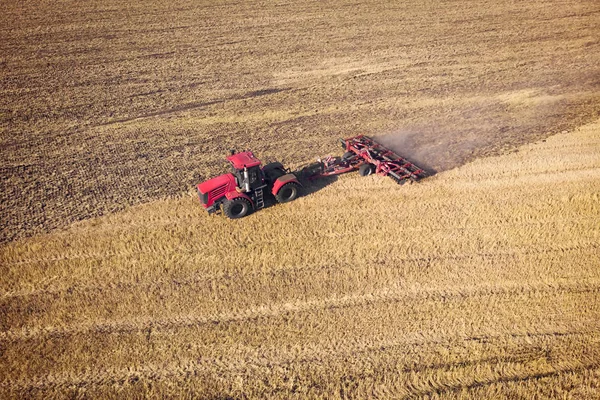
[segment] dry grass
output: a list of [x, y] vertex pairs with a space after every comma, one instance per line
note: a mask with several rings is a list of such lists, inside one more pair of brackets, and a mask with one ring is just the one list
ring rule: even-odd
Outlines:
[[120, 210], [130, 205], [176, 195], [220, 170], [222, 157], [230, 147], [249, 148], [287, 163], [299, 163], [336, 150], [335, 139], [364, 132], [373, 135], [402, 131], [409, 137], [404, 143], [411, 154], [420, 153], [431, 167], [443, 171], [475, 158], [580, 126], [599, 117], [600, 92], [599, 9], [597, 0], [500, 1], [389, 1], [270, 1], [156, 0], [123, 2], [114, 0], [42, 1], [6, 1], [0, 7], [0, 147], [0, 194], [1, 242], [65, 226], [74, 221]]
[[427, 396], [438, 398], [545, 397], [599, 398], [600, 366], [600, 122], [520, 148], [518, 152], [480, 160], [413, 185], [399, 186], [379, 177], [344, 176], [321, 190], [289, 204], [271, 207], [238, 222], [206, 215], [193, 195], [152, 202], [115, 214], [76, 224], [65, 230], [4, 245], [1, 254], [0, 397], [95, 397], [176, 396], [274, 398], [414, 397]]

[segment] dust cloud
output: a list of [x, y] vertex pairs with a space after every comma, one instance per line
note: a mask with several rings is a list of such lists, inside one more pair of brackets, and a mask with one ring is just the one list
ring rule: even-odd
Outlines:
[[424, 169], [431, 175], [439, 171], [435, 167], [438, 163], [436, 155], [437, 151], [435, 143], [424, 143], [420, 138], [420, 131], [416, 128], [411, 129], [401, 129], [395, 132], [381, 136], [373, 137], [376, 141]]
[[463, 105], [457, 104], [451, 109], [442, 110], [425, 122], [418, 122], [406, 125], [374, 137], [375, 140], [423, 168], [431, 174], [455, 168], [478, 158], [513, 151], [519, 146], [529, 141], [547, 136], [560, 125], [556, 115], [562, 115], [565, 105], [560, 98], [549, 98], [540, 94], [517, 97], [521, 92], [516, 92], [508, 99], [506, 95], [481, 101], [476, 105]]
[[403, 128], [386, 134], [374, 137], [375, 140], [393, 151], [424, 169], [431, 175], [435, 173], [453, 168], [464, 163], [474, 152], [487, 145], [485, 140], [472, 134], [468, 128], [445, 128], [438, 126], [415, 126]]

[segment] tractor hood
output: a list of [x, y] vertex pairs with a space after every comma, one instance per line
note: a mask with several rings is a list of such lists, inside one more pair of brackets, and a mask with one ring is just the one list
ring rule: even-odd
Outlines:
[[230, 173], [224, 174], [211, 179], [197, 185], [197, 189], [204, 194], [211, 192], [216, 189], [225, 185], [233, 184], [235, 188], [235, 177]]

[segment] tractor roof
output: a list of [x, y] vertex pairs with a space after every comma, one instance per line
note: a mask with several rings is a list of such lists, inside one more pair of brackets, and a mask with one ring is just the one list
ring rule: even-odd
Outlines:
[[227, 156], [227, 160], [231, 162], [234, 168], [240, 170], [244, 168], [244, 167], [248, 168], [256, 166], [261, 164], [261, 161], [256, 158], [251, 151], [246, 151]]

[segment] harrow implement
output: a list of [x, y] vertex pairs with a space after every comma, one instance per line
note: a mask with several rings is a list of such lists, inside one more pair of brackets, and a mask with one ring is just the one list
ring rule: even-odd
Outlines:
[[409, 181], [416, 181], [426, 176], [426, 171], [365, 135], [360, 135], [346, 139], [341, 139], [342, 146], [346, 152], [342, 157], [335, 157], [329, 156], [305, 167], [301, 172], [302, 176], [310, 180], [322, 177], [337, 175], [358, 170], [361, 176], [365, 176], [373, 174], [390, 177], [399, 184], [403, 184]]

